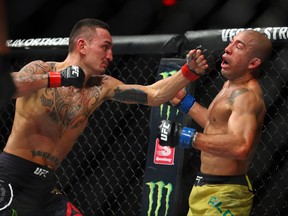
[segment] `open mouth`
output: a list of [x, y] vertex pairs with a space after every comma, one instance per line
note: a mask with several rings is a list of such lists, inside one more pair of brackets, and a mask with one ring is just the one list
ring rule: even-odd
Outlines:
[[222, 67], [227, 67], [229, 65], [227, 59], [224, 57], [222, 57], [221, 67], [224, 68]]

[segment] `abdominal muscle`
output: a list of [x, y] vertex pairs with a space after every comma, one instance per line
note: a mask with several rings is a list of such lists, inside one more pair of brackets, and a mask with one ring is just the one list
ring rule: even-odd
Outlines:
[[14, 136], [14, 133], [12, 133], [3, 151], [20, 157], [25, 159], [42, 165], [47, 166], [52, 169], [57, 169], [60, 165], [63, 160], [72, 148], [75, 142], [68, 141], [64, 141], [52, 142], [46, 137], [41, 138], [39, 135], [38, 138], [29, 139], [25, 138], [24, 139], [18, 136]]
[[205, 152], [201, 152], [201, 172], [205, 174], [216, 175], [226, 176], [230, 176], [246, 174], [248, 170], [247, 163], [247, 161], [243, 161], [230, 159], [227, 159], [220, 157], [215, 156]]
[[73, 127], [67, 128], [63, 134], [59, 135], [59, 126], [46, 118], [47, 117], [40, 118], [40, 117], [33, 119], [33, 115], [27, 115], [31, 118], [27, 118], [16, 112], [15, 115], [12, 131], [9, 137], [5, 147], [3, 151], [20, 157], [33, 162], [39, 164], [46, 166], [52, 169], [57, 169], [60, 165], [63, 160], [72, 148], [74, 144], [77, 137], [81, 134], [87, 123], [87, 121], [81, 120], [77, 127]]
[[[219, 156], [203, 151], [201, 153], [201, 172], [205, 174], [228, 176], [235, 175], [239, 175], [246, 174], [248, 170], [249, 164], [250, 161], [246, 160], [239, 160], [222, 156]], [[227, 133], [227, 124], [223, 122], [219, 124], [214, 124], [214, 125], [209, 122], [208, 123], [205, 128], [204, 133], [207, 134], [223, 134]], [[232, 149], [233, 147], [233, 143], [230, 143], [231, 147]]]

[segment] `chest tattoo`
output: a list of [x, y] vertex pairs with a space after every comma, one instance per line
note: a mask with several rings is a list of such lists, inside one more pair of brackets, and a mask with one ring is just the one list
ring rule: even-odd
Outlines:
[[99, 100], [101, 88], [99, 87], [93, 87], [93, 90], [89, 90], [83, 89], [82, 90], [66, 87], [68, 88], [53, 88], [55, 89], [47, 88], [46, 90], [41, 96], [41, 103], [44, 108], [45, 106], [46, 112], [52, 121], [60, 127], [60, 137], [64, 134], [67, 129], [76, 128], [81, 126], [81, 123], [86, 122], [91, 112], [95, 110], [97, 106], [97, 103]]

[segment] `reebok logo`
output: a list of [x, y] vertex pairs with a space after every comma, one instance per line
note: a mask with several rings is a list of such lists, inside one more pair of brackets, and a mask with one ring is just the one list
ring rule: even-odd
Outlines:
[[35, 171], [34, 172], [35, 175], [46, 177], [47, 176], [45, 175], [49, 173], [49, 171], [42, 168], [37, 167]]

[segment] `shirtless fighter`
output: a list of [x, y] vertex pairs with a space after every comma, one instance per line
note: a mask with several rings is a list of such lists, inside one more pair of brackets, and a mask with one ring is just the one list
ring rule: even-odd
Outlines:
[[109, 64], [112, 60], [112, 38], [108, 25], [100, 20], [86, 18], [77, 22], [70, 33], [68, 54], [64, 62], [44, 62], [40, 60], [36, 60], [27, 64], [18, 72], [13, 72], [12, 76], [17, 88], [16, 97], [16, 110], [12, 130], [6, 145], [0, 157], [0, 215], [12, 215], [27, 216], [78, 216], [83, 215], [55, 188], [56, 182], [55, 171], [72, 148], [76, 140], [86, 127], [88, 118], [105, 100], [113, 100], [125, 103], [139, 103], [150, 106], [157, 106], [168, 101], [190, 82], [197, 79], [198, 75], [190, 70], [191, 69], [201, 74], [208, 67], [207, 62], [200, 50], [192, 50], [191, 53], [196, 56], [186, 64], [174, 75], [148, 86], [134, 85], [127, 85], [112, 77], [104, 74]]
[[[268, 60], [271, 54], [272, 46], [271, 41], [263, 34], [259, 32], [251, 30], [246, 30], [237, 34], [226, 48], [222, 57], [221, 70], [222, 75], [227, 79], [221, 90], [211, 103], [208, 109], [199, 104], [193, 96], [181, 92], [172, 100], [172, 104], [195, 120], [204, 129], [202, 133], [192, 128], [182, 126], [169, 121], [162, 121], [160, 128], [160, 144], [166, 146], [188, 148], [194, 148], [201, 151], [201, 164], [200, 171], [196, 179], [189, 198], [189, 216], [211, 215], [215, 216], [219, 215], [229, 215], [246, 216], [250, 213], [253, 202], [253, 196], [252, 187], [247, 174], [251, 161], [260, 138], [266, 110], [264, 102], [262, 90], [257, 79], [261, 73], [261, 67], [264, 62]], [[165, 139], [165, 133], [168, 133], [168, 139]]]

